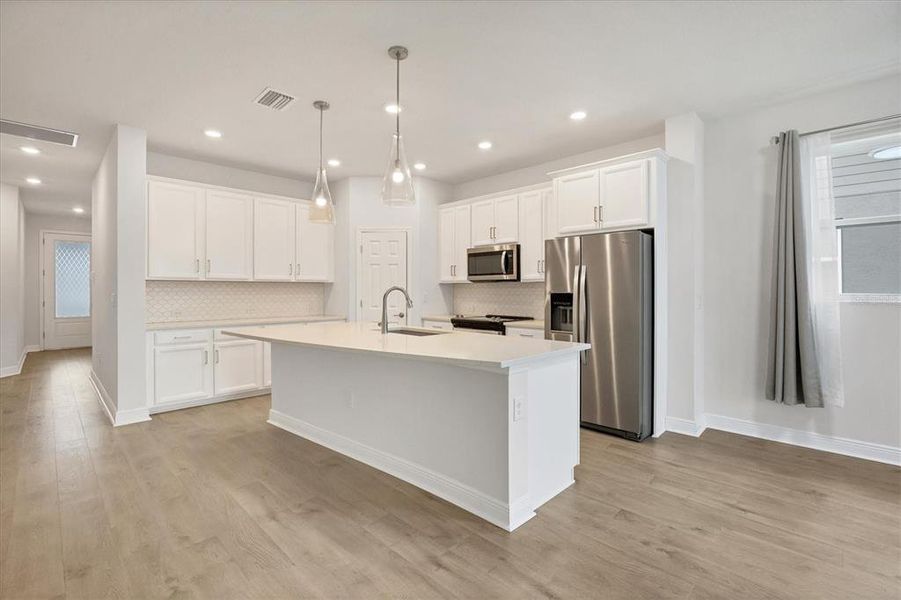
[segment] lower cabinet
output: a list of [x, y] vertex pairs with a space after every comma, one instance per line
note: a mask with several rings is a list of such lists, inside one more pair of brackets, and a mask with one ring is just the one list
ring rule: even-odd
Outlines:
[[166, 345], [155, 347], [153, 352], [154, 368], [154, 404], [162, 404], [206, 399], [214, 396], [213, 373], [210, 363], [212, 347], [209, 342]]
[[453, 327], [452, 323], [448, 320], [434, 320], [422, 319], [422, 327], [424, 328], [445, 330], [448, 331], [452, 331]]
[[254, 390], [262, 387], [263, 375], [263, 342], [253, 340], [239, 339], [234, 341], [220, 342], [214, 342], [214, 391], [216, 396], [232, 394]]

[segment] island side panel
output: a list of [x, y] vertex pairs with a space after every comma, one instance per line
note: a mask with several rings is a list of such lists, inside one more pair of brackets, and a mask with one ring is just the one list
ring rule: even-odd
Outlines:
[[509, 528], [508, 465], [508, 375], [506, 370], [490, 371], [422, 360], [272, 343], [272, 405], [270, 423], [352, 457], [427, 490], [502, 527]]

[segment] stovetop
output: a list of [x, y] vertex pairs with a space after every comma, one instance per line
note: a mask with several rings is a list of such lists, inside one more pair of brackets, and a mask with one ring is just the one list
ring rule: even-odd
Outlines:
[[505, 328], [505, 323], [509, 322], [518, 321], [533, 320], [533, 317], [498, 315], [489, 315], [480, 316], [458, 316], [452, 317], [451, 322], [454, 327], [489, 330], [504, 332]]

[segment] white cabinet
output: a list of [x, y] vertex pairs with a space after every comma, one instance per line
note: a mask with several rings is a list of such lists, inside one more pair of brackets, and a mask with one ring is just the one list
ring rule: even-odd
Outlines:
[[599, 190], [599, 173], [596, 169], [586, 172], [566, 175], [554, 180], [554, 188], [557, 207], [558, 230], [560, 234], [573, 233], [596, 229], [598, 224]]
[[214, 392], [216, 396], [239, 393], [256, 389], [262, 387], [263, 373], [263, 351], [261, 342], [253, 340], [239, 339], [235, 341], [214, 342]]
[[617, 229], [649, 225], [649, 160], [638, 160], [600, 169], [600, 209], [599, 220], [601, 229]]
[[517, 195], [511, 195], [474, 202], [471, 206], [471, 233], [473, 246], [500, 244], [517, 242], [519, 238], [518, 199]]
[[214, 393], [213, 374], [211, 363], [211, 344], [207, 342], [155, 346], [153, 354], [154, 365], [153, 374], [154, 404], [160, 404], [200, 400], [212, 397]]
[[422, 319], [422, 328], [435, 329], [449, 331], [453, 331], [453, 326], [450, 321], [434, 320]]
[[542, 264], [544, 257], [544, 200], [542, 191], [538, 190], [524, 193], [519, 195], [519, 223], [520, 245], [520, 276], [522, 281], [540, 281], [544, 279]]
[[204, 190], [200, 187], [150, 180], [147, 191], [147, 277], [153, 279], [202, 279], [201, 265], [204, 260]]
[[205, 206], [205, 251], [206, 259], [204, 273], [206, 280], [250, 280], [253, 275], [253, 196], [217, 190], [207, 190]]
[[505, 329], [505, 336], [532, 338], [537, 339], [544, 339], [544, 331], [540, 329], [526, 328], [520, 328], [508, 326]]
[[470, 205], [459, 205], [439, 210], [439, 282], [444, 283], [467, 282], [467, 250], [472, 245], [471, 234], [471, 217], [472, 213]]
[[272, 382], [271, 373], [271, 343], [267, 342], [262, 342], [263, 348], [263, 368], [262, 383], [263, 387], [271, 387], [271, 380]]
[[294, 275], [296, 281], [330, 282], [334, 280], [334, 226], [330, 224], [318, 223], [313, 223], [309, 221], [310, 207], [304, 204], [298, 204], [296, 208], [296, 223], [295, 227], [296, 235], [296, 259]]
[[296, 240], [295, 203], [275, 198], [257, 197], [254, 202], [254, 279], [272, 281], [290, 281], [294, 279]]

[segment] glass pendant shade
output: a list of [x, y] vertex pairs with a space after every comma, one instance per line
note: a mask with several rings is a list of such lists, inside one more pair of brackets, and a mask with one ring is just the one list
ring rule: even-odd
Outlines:
[[309, 215], [310, 222], [335, 224], [335, 215], [334, 206], [328, 185], [326, 170], [325, 168], [320, 167], [318, 171], [312, 195], [313, 203]]
[[397, 134], [393, 134], [388, 164], [383, 180], [381, 195], [383, 203], [390, 206], [407, 206], [415, 204], [415, 195], [410, 170], [405, 155], [402, 137]]

